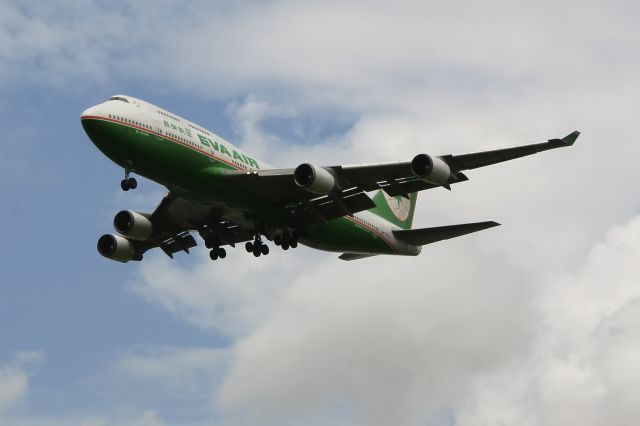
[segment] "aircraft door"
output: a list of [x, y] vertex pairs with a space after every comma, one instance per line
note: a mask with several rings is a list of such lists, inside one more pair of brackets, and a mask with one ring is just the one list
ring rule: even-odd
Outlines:
[[162, 136], [160, 136], [164, 134], [163, 126], [162, 128], [162, 123], [160, 120], [153, 118], [152, 120], [153, 132], [154, 130], [156, 140], [162, 140]]

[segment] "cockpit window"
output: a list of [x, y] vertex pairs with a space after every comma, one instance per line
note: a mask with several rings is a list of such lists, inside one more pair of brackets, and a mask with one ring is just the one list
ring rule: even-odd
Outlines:
[[129, 103], [129, 102], [126, 98], [117, 96], [116, 96], [109, 98], [108, 101], [117, 100]]

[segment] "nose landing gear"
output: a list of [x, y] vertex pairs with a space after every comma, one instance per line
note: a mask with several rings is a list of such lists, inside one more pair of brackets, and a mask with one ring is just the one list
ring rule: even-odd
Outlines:
[[131, 177], [129, 177], [130, 171], [125, 169], [125, 177], [121, 182], [121, 188], [123, 191], [127, 191], [130, 189], [136, 189], [137, 187], [137, 182], [135, 178]]
[[222, 242], [218, 236], [212, 233], [207, 234], [203, 235], [204, 242], [206, 248], [210, 250], [209, 255], [211, 260], [224, 259], [226, 256], [226, 250], [220, 246]]

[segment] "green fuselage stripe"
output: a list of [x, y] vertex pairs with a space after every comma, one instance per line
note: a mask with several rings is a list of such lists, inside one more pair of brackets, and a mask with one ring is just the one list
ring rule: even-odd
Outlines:
[[85, 116], [81, 119], [88, 119], [104, 121], [115, 123], [122, 126], [136, 129], [166, 140], [177, 143], [182, 146], [191, 149], [217, 161], [224, 163], [232, 168], [236, 170], [244, 170], [243, 168], [220, 157], [218, 157], [208, 152], [169, 136], [134, 124], [111, 118], [95, 116]]

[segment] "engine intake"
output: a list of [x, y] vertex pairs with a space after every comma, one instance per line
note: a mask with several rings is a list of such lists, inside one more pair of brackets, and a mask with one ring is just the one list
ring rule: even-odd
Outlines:
[[442, 185], [448, 182], [451, 175], [451, 170], [447, 163], [438, 157], [432, 157], [426, 154], [417, 154], [411, 162], [411, 171], [415, 176], [420, 178], [424, 181], [436, 185]]
[[110, 234], [106, 234], [99, 238], [97, 245], [97, 251], [103, 256], [109, 259], [125, 263], [133, 259], [136, 255], [136, 251], [132, 243], [122, 236]]
[[332, 174], [324, 168], [315, 166], [309, 163], [304, 163], [295, 168], [294, 175], [294, 181], [296, 185], [312, 193], [320, 195], [328, 195], [335, 188], [335, 180]]
[[130, 239], [142, 241], [146, 240], [151, 236], [153, 229], [151, 221], [145, 216], [139, 213], [127, 210], [123, 210], [116, 214], [114, 221], [114, 227], [118, 233], [125, 236]]

